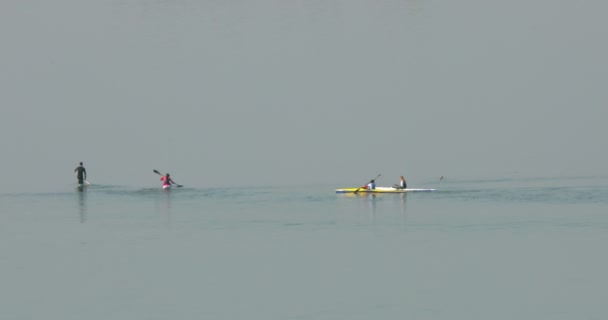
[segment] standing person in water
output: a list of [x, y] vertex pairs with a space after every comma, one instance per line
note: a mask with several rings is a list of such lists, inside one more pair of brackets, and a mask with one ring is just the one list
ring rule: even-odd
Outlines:
[[396, 184], [393, 186], [394, 188], [405, 189], [407, 188], [407, 185], [405, 180], [403, 176], [400, 176], [400, 180], [399, 184]]
[[164, 188], [162, 189], [166, 189], [170, 188], [172, 184], [177, 184], [170, 178], [170, 174], [168, 172], [167, 174], [161, 177], [160, 179], [163, 183], [162, 187]]
[[74, 171], [77, 175], [78, 183], [79, 185], [83, 185], [84, 184], [84, 180], [86, 180], [87, 174], [86, 175], [86, 170], [83, 165], [83, 162], [78, 163], [80, 164]]

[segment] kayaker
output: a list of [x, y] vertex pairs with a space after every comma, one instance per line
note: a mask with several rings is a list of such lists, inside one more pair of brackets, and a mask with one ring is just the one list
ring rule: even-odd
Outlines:
[[403, 176], [400, 176], [400, 180], [399, 184], [396, 184], [393, 186], [394, 188], [405, 189], [407, 188], [407, 185], [405, 180]]
[[168, 172], [166, 175], [161, 177], [160, 180], [163, 181], [163, 188], [169, 187], [173, 184], [177, 184], [170, 178], [170, 174]]
[[372, 190], [376, 188], [375, 181], [376, 180], [372, 180], [363, 188], [365, 189]]
[[84, 184], [84, 180], [86, 180], [86, 170], [83, 165], [83, 162], [81, 162], [80, 161], [79, 166], [73, 171], [77, 174], [78, 184], [82, 185]]

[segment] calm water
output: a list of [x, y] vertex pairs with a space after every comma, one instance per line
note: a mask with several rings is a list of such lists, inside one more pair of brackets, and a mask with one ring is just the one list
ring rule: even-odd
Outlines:
[[608, 315], [605, 305], [608, 262], [604, 252], [608, 237], [608, 178], [582, 177], [440, 181], [421, 183], [415, 186], [439, 188], [438, 192], [401, 195], [335, 195], [332, 189], [345, 186], [259, 187], [244, 189], [175, 189], [167, 193], [157, 189], [93, 185], [82, 193], [67, 185], [63, 192], [0, 194], [0, 319], [410, 319], [605, 319]]

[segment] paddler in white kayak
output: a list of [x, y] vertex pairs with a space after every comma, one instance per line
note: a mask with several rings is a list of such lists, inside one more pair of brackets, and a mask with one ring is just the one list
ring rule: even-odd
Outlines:
[[161, 177], [160, 179], [163, 183], [162, 188], [164, 189], [168, 189], [170, 188], [172, 184], [177, 184], [170, 178], [170, 174], [168, 172], [166, 175]]

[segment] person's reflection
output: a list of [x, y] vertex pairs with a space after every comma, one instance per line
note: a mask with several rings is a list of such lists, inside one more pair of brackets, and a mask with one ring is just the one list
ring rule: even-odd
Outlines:
[[401, 214], [403, 221], [403, 225], [405, 226], [406, 224], [406, 220], [407, 216], [406, 211], [406, 204], [407, 192], [400, 194], [400, 202]]
[[375, 218], [377, 209], [377, 198], [376, 200], [377, 195], [375, 194], [370, 194], [369, 197], [371, 211], [370, 212], [373, 218]]
[[171, 205], [170, 200], [171, 192], [169, 191], [163, 191], [163, 202], [162, 207], [167, 220], [166, 219], [168, 225], [169, 224], [171, 223]]
[[368, 212], [365, 219], [365, 223], [369, 224], [373, 224], [375, 223], [377, 203], [376, 195], [372, 193], [368, 193], [370, 194], [364, 194], [360, 196], [364, 203], [364, 207], [365, 207], [367, 212]]
[[80, 223], [85, 223], [86, 221], [86, 214], [87, 210], [86, 203], [86, 189], [84, 188], [80, 188], [82, 189], [78, 189], [78, 197], [79, 209]]

